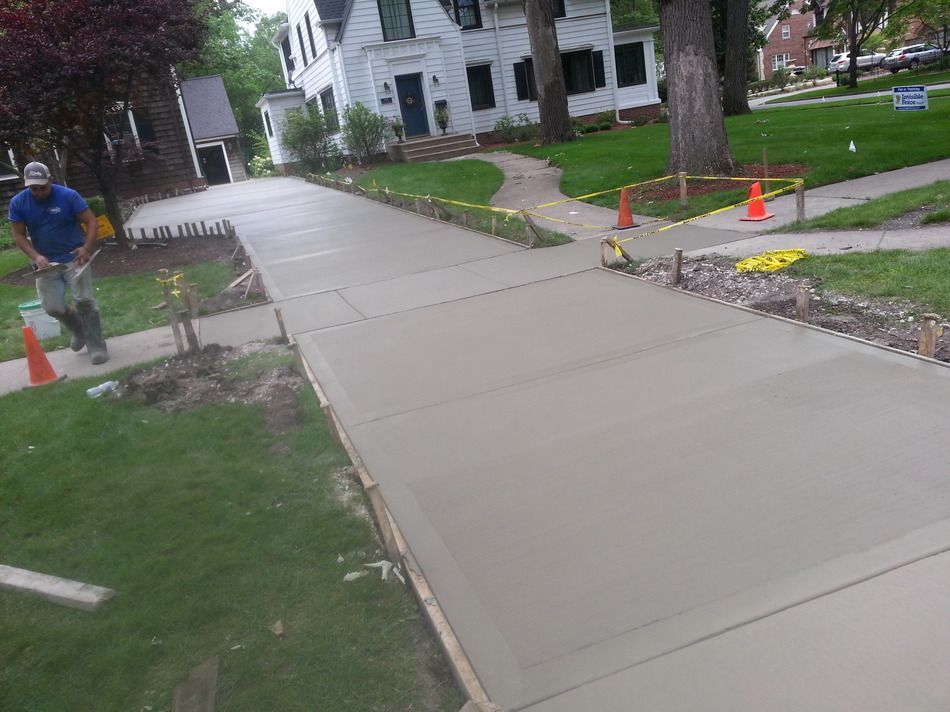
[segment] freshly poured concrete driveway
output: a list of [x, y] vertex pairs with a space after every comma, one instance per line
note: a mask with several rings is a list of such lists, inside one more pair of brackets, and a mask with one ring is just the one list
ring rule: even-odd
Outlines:
[[[533, 252], [300, 182], [273, 181], [208, 192], [207, 201], [234, 195], [240, 205], [214, 207], [232, 219], [286, 313], [307, 358], [384, 497], [489, 695], [502, 707], [540, 712], [587, 710], [862, 710], [946, 710], [950, 705], [950, 482], [947, 459], [950, 424], [950, 368], [595, 268], [598, 246], [580, 244]], [[212, 219], [197, 195], [190, 209]]]

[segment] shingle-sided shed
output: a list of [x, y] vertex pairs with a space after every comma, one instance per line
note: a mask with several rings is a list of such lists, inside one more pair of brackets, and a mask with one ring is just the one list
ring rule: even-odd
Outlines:
[[181, 93], [188, 119], [191, 135], [201, 168], [210, 185], [248, 180], [243, 153], [240, 146], [239, 131], [221, 76], [214, 75], [186, 80], [181, 83]]

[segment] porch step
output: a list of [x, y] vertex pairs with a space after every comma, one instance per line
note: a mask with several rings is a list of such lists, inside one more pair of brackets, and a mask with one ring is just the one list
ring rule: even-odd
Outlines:
[[387, 147], [387, 152], [392, 160], [399, 162], [412, 162], [435, 161], [467, 154], [475, 151], [478, 147], [472, 134], [450, 134], [443, 136], [411, 139], [402, 143], [390, 143]]

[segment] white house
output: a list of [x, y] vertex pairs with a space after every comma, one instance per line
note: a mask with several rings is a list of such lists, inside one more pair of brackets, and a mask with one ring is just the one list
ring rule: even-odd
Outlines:
[[[288, 90], [265, 94], [259, 102], [275, 166], [291, 163], [279, 140], [285, 113], [306, 103], [316, 104], [334, 122], [344, 106], [360, 103], [390, 119], [401, 118], [407, 138], [439, 135], [435, 119], [436, 108], [444, 106], [449, 114], [449, 133], [476, 136], [492, 131], [500, 117], [526, 115], [532, 123], [539, 120], [530, 46], [521, 0], [288, 0], [288, 21], [272, 40], [280, 50]], [[554, 0], [557, 32], [572, 117], [586, 117], [609, 111], [622, 120], [639, 113], [654, 113], [658, 106], [652, 26], [612, 32], [609, 0]]]

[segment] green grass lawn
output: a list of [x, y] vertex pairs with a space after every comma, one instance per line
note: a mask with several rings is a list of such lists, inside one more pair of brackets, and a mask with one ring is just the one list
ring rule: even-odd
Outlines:
[[[372, 187], [385, 188], [404, 194], [438, 197], [448, 201], [458, 201], [475, 205], [489, 205], [492, 196], [502, 185], [504, 177], [502, 171], [491, 163], [477, 160], [461, 160], [459, 161], [423, 163], [398, 163], [379, 167], [358, 177], [356, 183], [368, 190], [370, 198], [378, 195]], [[521, 243], [528, 242], [524, 223], [519, 219], [510, 218], [507, 214], [484, 209], [462, 206], [440, 201], [444, 219], [448, 213], [456, 222], [461, 222], [462, 213], [465, 212], [465, 225], [476, 230]], [[540, 227], [542, 238], [537, 246], [552, 246], [571, 242], [570, 236]], [[494, 216], [494, 231], [491, 223]]]
[[810, 256], [791, 265], [786, 271], [790, 276], [820, 278], [820, 289], [867, 297], [892, 298], [904, 299], [945, 316], [950, 314], [950, 280], [946, 279], [950, 271], [950, 249], [942, 248], [922, 252], [900, 251], [887, 251], [833, 255]]
[[781, 228], [782, 232], [851, 229], [876, 227], [889, 220], [926, 206], [934, 209], [921, 220], [924, 225], [950, 222], [950, 180], [936, 182], [928, 186], [901, 191], [872, 200], [860, 205], [838, 209], [821, 216]]
[[[95, 296], [100, 308], [104, 335], [108, 337], [135, 332], [167, 324], [167, 311], [149, 308], [163, 300], [161, 288], [154, 273], [127, 276], [94, 278]], [[0, 284], [0, 361], [23, 357], [24, 353], [22, 333], [23, 322], [18, 309], [18, 304], [36, 299], [35, 287]], [[199, 299], [209, 298], [220, 292], [234, 277], [232, 265], [220, 262], [209, 262], [180, 268], [184, 273], [186, 282], [199, 284]], [[28, 265], [28, 259], [17, 249], [0, 250], [0, 276]], [[68, 345], [68, 337], [64, 335], [59, 338], [44, 340], [43, 346], [46, 351]]]
[[[334, 493], [332, 476], [347, 460], [332, 439], [311, 389], [300, 394], [304, 423], [279, 433], [267, 428], [261, 408], [232, 403], [167, 414], [129, 399], [88, 399], [83, 391], [98, 381], [73, 379], [0, 397], [4, 433], [0, 461], [0, 563], [114, 588], [119, 595], [93, 614], [63, 607], [32, 596], [0, 590], [0, 709], [10, 712], [169, 710], [173, 688], [187, 678], [190, 669], [211, 656], [221, 657], [217, 710], [258, 712], [262, 710], [457, 710], [463, 702], [430, 644], [413, 599], [399, 582], [382, 582], [377, 574], [344, 584], [343, 575], [380, 558], [370, 522], [345, 508]], [[261, 354], [239, 368], [245, 378], [256, 379], [275, 366], [290, 367], [293, 360], [287, 352], [277, 356]], [[280, 638], [267, 628], [279, 619], [286, 633]]]
[[879, 91], [889, 91], [895, 86], [916, 85], [920, 84], [927, 85], [950, 82], [950, 71], [928, 68], [915, 71], [903, 70], [895, 74], [890, 74], [870, 79], [860, 80], [856, 89], [845, 86], [838, 87], [833, 85], [817, 88], [811, 91], [798, 93], [793, 96], [783, 96], [768, 100], [766, 104], [772, 105], [786, 102], [825, 97], [835, 97]]

